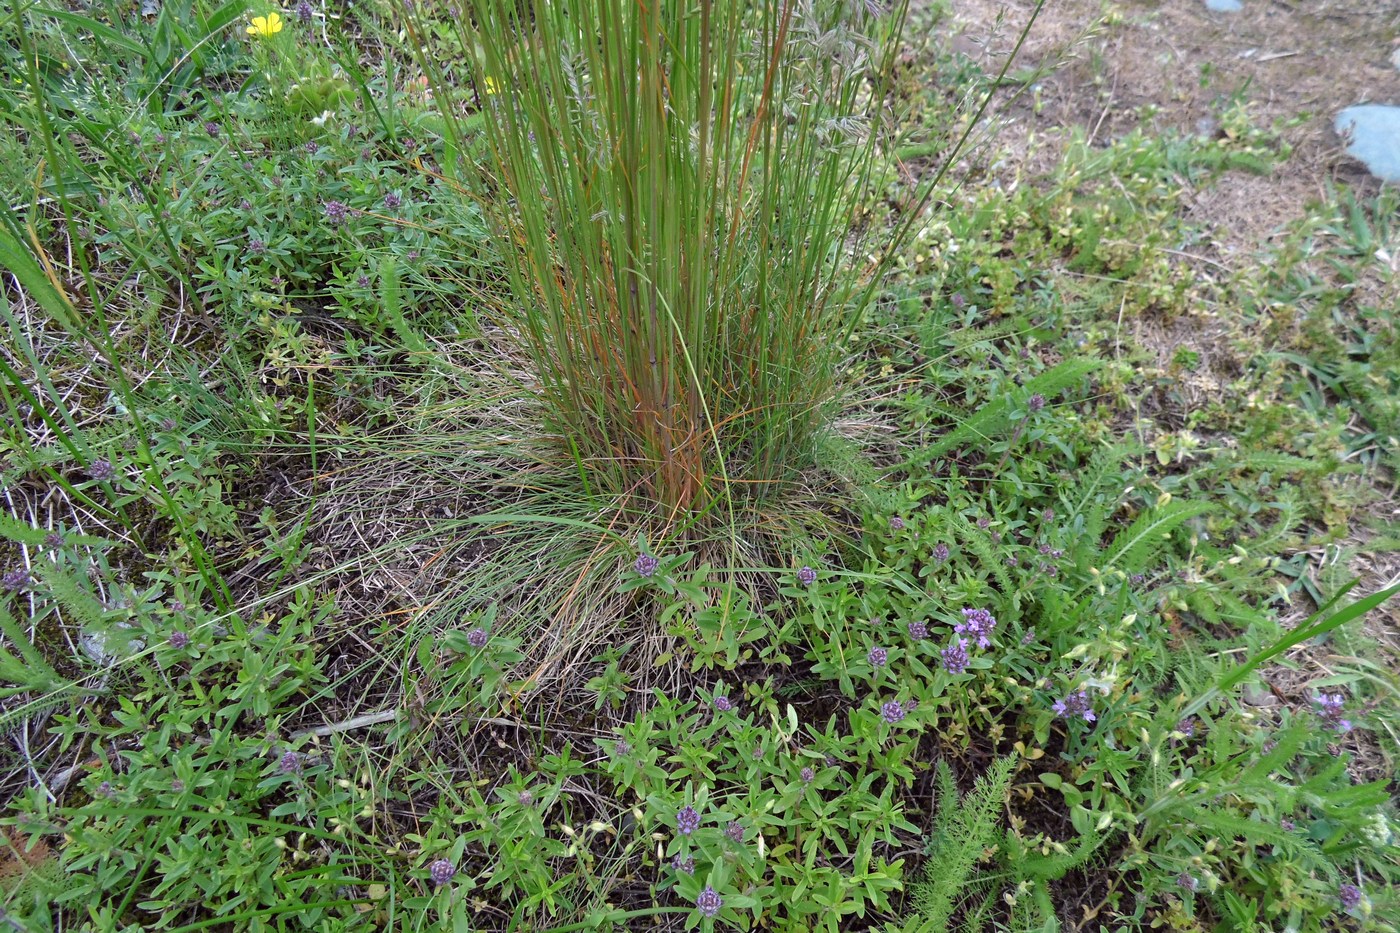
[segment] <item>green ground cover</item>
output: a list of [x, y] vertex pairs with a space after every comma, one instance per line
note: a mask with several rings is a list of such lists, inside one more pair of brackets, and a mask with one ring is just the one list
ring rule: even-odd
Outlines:
[[1396, 339], [1397, 194], [1335, 188], [1248, 257], [1214, 260], [1188, 194], [1289, 166], [1280, 129], [1253, 123], [1246, 93], [1221, 100], [1217, 134], [1067, 136], [1043, 171], [1006, 170], [991, 116], [1025, 102], [1038, 75], [984, 72], [951, 48], [939, 5], [566, 2], [269, 6], [192, 0], [163, 4], [18, 4], [3, 15], [0, 353], [0, 723], [4, 729], [0, 917], [22, 930], [1395, 930], [1397, 710], [1394, 489], [1400, 461], [1400, 353]]

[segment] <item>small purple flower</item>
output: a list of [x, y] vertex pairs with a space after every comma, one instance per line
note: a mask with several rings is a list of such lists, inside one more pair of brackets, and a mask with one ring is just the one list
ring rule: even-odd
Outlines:
[[1029, 646], [1035, 639], [1035, 630], [1033, 626], [1025, 633], [1021, 640], [1021, 646]]
[[454, 877], [457, 870], [454, 864], [446, 859], [437, 859], [429, 865], [429, 876], [435, 886], [442, 886], [448, 884]]
[[278, 763], [279, 771], [283, 774], [294, 774], [300, 772], [303, 764], [301, 756], [294, 751], [289, 750], [282, 755]]
[[401, 196], [395, 192], [389, 192], [384, 197], [383, 202], [386, 209], [391, 210], [396, 210], [401, 206], [402, 202]]
[[296, 16], [300, 23], [305, 24], [310, 23], [314, 17], [314, 9], [308, 0], [300, 0], [294, 10]]
[[1338, 896], [1343, 910], [1351, 911], [1360, 906], [1363, 898], [1363, 893], [1360, 887], [1349, 883], [1343, 883], [1338, 890]]
[[325, 203], [324, 208], [324, 212], [328, 222], [335, 226], [344, 223], [349, 215], [349, 209], [344, 203], [337, 200], [332, 200]]
[[205, 133], [212, 138], [220, 136], [220, 128], [217, 122], [209, 121], [204, 124]]
[[817, 574], [815, 570], [809, 566], [804, 565], [797, 571], [797, 578], [800, 583], [805, 586], [810, 586], [816, 582]]
[[260, 239], [254, 238], [249, 241], [248, 247], [250, 252], [254, 254], [262, 254], [266, 249], [266, 244]]
[[304, 148], [307, 153], [314, 155], [319, 151], [319, 145], [314, 139], [305, 144]]
[[678, 832], [684, 835], [690, 835], [700, 826], [700, 815], [692, 806], [686, 805], [677, 812], [676, 819]]
[[741, 844], [744, 840], [745, 831], [741, 823], [737, 821], [732, 821], [727, 824], [725, 831], [725, 835], [734, 842]]
[[874, 647], [869, 652], [867, 656], [868, 661], [874, 668], [880, 668], [886, 665], [888, 661], [888, 650], [882, 647]]
[[108, 781], [104, 780], [98, 787], [98, 793], [106, 797], [111, 798], [115, 797], [115, 792], [112, 784]]
[[625, 757], [631, 753], [632, 749], [629, 743], [624, 740], [620, 739], [615, 742], [614, 748], [615, 754], [619, 757]]
[[1092, 703], [1091, 699], [1086, 691], [1079, 691], [1070, 694], [1063, 699], [1056, 702], [1053, 706], [1055, 713], [1063, 718], [1068, 719], [1078, 716], [1082, 717], [1084, 721], [1091, 722], [1096, 721], [1096, 716], [1092, 708]]
[[478, 649], [484, 648], [488, 641], [488, 634], [485, 628], [481, 627], [477, 627], [467, 634], [467, 643], [472, 647]]
[[1042, 513], [1041, 517], [1044, 522], [1049, 522], [1053, 520], [1055, 516], [1055, 512], [1051, 508], [1047, 508]]
[[1028, 407], [1031, 412], [1037, 412], [1043, 409], [1046, 403], [1046, 399], [1042, 394], [1036, 393], [1031, 396], [1028, 401]]
[[1189, 718], [1179, 721], [1176, 727], [1176, 731], [1182, 733], [1186, 738], [1190, 738], [1194, 736], [1198, 724], [1196, 718]]
[[0, 589], [11, 592], [18, 592], [29, 586], [31, 582], [30, 572], [25, 568], [21, 567], [8, 571], [0, 579]]
[[895, 724], [901, 721], [905, 716], [905, 711], [898, 700], [892, 700], [882, 704], [881, 709], [882, 718], [889, 724]]
[[950, 674], [960, 674], [966, 671], [969, 663], [969, 658], [967, 650], [968, 639], [958, 639], [952, 644], [942, 650], [941, 655], [945, 670]]
[[532, 792], [528, 790], [521, 790], [517, 796], [517, 800], [520, 805], [527, 807], [533, 805], [534, 799]]
[[718, 915], [722, 907], [723, 902], [718, 893], [710, 886], [706, 886], [696, 899], [696, 909], [705, 917], [712, 918]]
[[649, 578], [655, 573], [659, 566], [659, 560], [651, 554], [642, 553], [635, 559], [634, 568], [637, 574], [645, 578]]
[[693, 875], [695, 870], [695, 859], [692, 857], [683, 857], [678, 853], [673, 859], [671, 864], [673, 869], [686, 874]]
[[719, 696], [713, 699], [713, 708], [719, 712], [730, 712], [733, 708], [733, 702], [726, 696]]
[[362, 288], [368, 288], [371, 283], [369, 276], [363, 273], [357, 276], [356, 283], [357, 287]]
[[91, 464], [88, 471], [89, 475], [95, 480], [102, 482], [108, 482], [115, 478], [116, 474], [115, 469], [110, 461], [105, 459], [99, 459]]
[[965, 297], [960, 293], [955, 293], [950, 298], [950, 302], [956, 310], [961, 310], [965, 307], [967, 302]]
[[45, 537], [44, 542], [45, 546], [52, 549], [61, 548], [64, 544], [64, 538], [62, 534], [56, 531], [50, 533]]
[[186, 648], [189, 643], [189, 636], [183, 631], [176, 630], [171, 632], [168, 638], [168, 642], [171, 647], [180, 650]]
[[1198, 885], [1198, 879], [1188, 872], [1181, 872], [1176, 879], [1176, 884], [1180, 887], [1188, 891], [1196, 892]]
[[1353, 728], [1350, 719], [1343, 718], [1345, 699], [1339, 692], [1333, 694], [1320, 694], [1313, 698], [1313, 702], [1317, 707], [1316, 712], [1323, 721], [1337, 733], [1347, 733]]
[[916, 639], [922, 639], [928, 636], [928, 629], [926, 623], [919, 621], [910, 621], [907, 626], [907, 630], [910, 637]]
[[991, 521], [989, 517], [983, 516], [977, 520], [977, 525], [979, 529], [985, 530], [990, 527]]
[[1285, 818], [1281, 820], [1280, 825], [1284, 831], [1291, 832], [1296, 829], [1296, 825], [1294, 821]]
[[246, 212], [252, 210], [252, 204], [247, 198], [241, 199], [238, 206], [240, 210]]
[[809, 766], [807, 767], [803, 767], [800, 772], [800, 779], [805, 784], [809, 784], [815, 779], [815, 771]]
[[944, 543], [939, 543], [933, 548], [931, 556], [936, 564], [941, 564], [948, 559], [950, 552], [948, 546]]
[[962, 612], [964, 617], [964, 621], [954, 626], [954, 631], [959, 634], [966, 634], [974, 637], [979, 648], [987, 648], [991, 645], [990, 636], [997, 624], [996, 620], [988, 610], [980, 608], [964, 608]]
[[405, 257], [408, 262], [415, 262], [420, 258], [421, 254], [419, 250], [409, 250]]

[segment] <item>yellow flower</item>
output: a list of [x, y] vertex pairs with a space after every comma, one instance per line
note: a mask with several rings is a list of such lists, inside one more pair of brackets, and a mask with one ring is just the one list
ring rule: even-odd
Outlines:
[[484, 79], [484, 89], [486, 94], [491, 95], [496, 94], [500, 90], [499, 86], [493, 77], [487, 75]]
[[265, 16], [254, 17], [247, 29], [247, 34], [264, 38], [274, 35], [282, 30], [283, 22], [280, 14], [274, 11]]

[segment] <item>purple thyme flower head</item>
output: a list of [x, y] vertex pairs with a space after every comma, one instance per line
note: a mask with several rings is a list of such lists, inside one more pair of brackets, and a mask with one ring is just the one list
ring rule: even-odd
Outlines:
[[725, 835], [731, 840], [736, 843], [743, 843], [745, 833], [743, 825], [737, 821], [732, 821], [727, 824], [725, 831]]
[[390, 210], [394, 210], [400, 207], [402, 203], [402, 199], [400, 195], [395, 192], [389, 192], [384, 197], [383, 202], [386, 209]]
[[529, 806], [533, 804], [534, 800], [532, 792], [528, 790], [523, 790], [518, 793], [517, 798], [518, 803], [522, 806]]
[[1049, 522], [1053, 520], [1055, 516], [1054, 510], [1050, 508], [1046, 508], [1042, 513], [1041, 517], [1044, 522]]
[[110, 461], [105, 459], [99, 459], [91, 464], [88, 471], [90, 476], [94, 479], [100, 482], [107, 482], [112, 480], [116, 475], [115, 469]]
[[184, 631], [176, 630], [171, 632], [168, 638], [168, 642], [171, 647], [177, 649], [183, 649], [189, 645], [189, 637]]
[[926, 623], [916, 620], [908, 623], [907, 628], [910, 638], [919, 639], [927, 638], [928, 630]]
[[1360, 906], [1364, 894], [1359, 886], [1349, 883], [1343, 883], [1338, 890], [1338, 896], [1343, 910], [1351, 911]]
[[713, 703], [713, 707], [716, 711], [723, 712], [730, 712], [733, 708], [733, 702], [726, 696], [719, 696], [714, 698]]
[[1078, 716], [1089, 722], [1096, 721], [1096, 716], [1092, 708], [1092, 701], [1087, 692], [1082, 690], [1077, 692], [1073, 692], [1063, 699], [1056, 702], [1053, 706], [1055, 713], [1063, 718], [1068, 719]]
[[944, 562], [948, 559], [950, 552], [948, 546], [944, 543], [939, 543], [933, 548], [931, 556], [936, 563], [940, 564]]
[[991, 645], [990, 636], [997, 624], [996, 620], [988, 610], [981, 608], [964, 608], [962, 612], [964, 617], [964, 621], [954, 626], [954, 631], [959, 634], [966, 634], [974, 637], [979, 648], [987, 648]]
[[710, 886], [706, 886], [696, 899], [696, 909], [705, 917], [712, 918], [718, 915], [722, 907], [723, 902], [718, 893]]
[[968, 639], [958, 639], [952, 644], [942, 650], [941, 654], [945, 670], [951, 674], [960, 674], [966, 671], [969, 661], [967, 649]]
[[1049, 555], [1052, 551], [1052, 547], [1048, 543], [1044, 543], [1039, 546], [1039, 552], [1043, 555]]
[[1036, 393], [1031, 396], [1028, 401], [1028, 407], [1031, 412], [1037, 412], [1043, 409], [1046, 403], [1045, 397], [1041, 393]]
[[260, 254], [264, 252], [266, 248], [266, 244], [260, 239], [254, 238], [250, 240], [248, 245], [249, 251], [255, 254]]
[[809, 766], [802, 768], [800, 772], [800, 779], [805, 784], [811, 783], [815, 777], [815, 770]]
[[1194, 892], [1198, 886], [1198, 879], [1189, 873], [1184, 871], [1176, 877], [1176, 884], [1183, 889]]
[[659, 566], [659, 561], [655, 556], [645, 553], [641, 553], [636, 559], [634, 563], [634, 568], [637, 574], [643, 577], [648, 578], [654, 574]]
[[245, 198], [240, 200], [239, 205], [239, 209], [245, 212], [252, 210], [252, 203], [247, 199]]
[[1190, 738], [1194, 736], [1198, 723], [1195, 718], [1188, 718], [1179, 721], [1176, 727], [1176, 731], [1182, 733], [1186, 738]]
[[294, 11], [299, 21], [303, 24], [310, 23], [314, 16], [314, 10], [309, 0], [300, 0]]
[[324, 208], [324, 212], [328, 222], [335, 226], [344, 223], [349, 215], [349, 209], [344, 203], [337, 200], [326, 201]]
[[1029, 628], [1021, 639], [1021, 646], [1029, 646], [1035, 639], [1035, 631], [1034, 627]]
[[805, 586], [811, 586], [817, 580], [817, 574], [815, 570], [809, 566], [805, 565], [797, 571], [797, 578], [800, 583]]
[[278, 766], [281, 773], [286, 774], [293, 774], [301, 771], [303, 763], [300, 755], [294, 751], [288, 750], [280, 758]]
[[1294, 821], [1285, 818], [1281, 820], [1280, 826], [1284, 831], [1291, 832], [1296, 829], [1296, 825]]
[[889, 527], [891, 531], [902, 531], [905, 527], [905, 523], [902, 517], [898, 516], [892, 516], [889, 520]]
[[111, 798], [115, 796], [115, 792], [112, 784], [108, 781], [104, 780], [97, 788], [98, 793], [106, 797]]
[[1339, 733], [1345, 733], [1351, 730], [1352, 724], [1349, 719], [1343, 718], [1345, 699], [1339, 692], [1332, 694], [1320, 694], [1313, 698], [1313, 702], [1317, 707], [1316, 711], [1319, 716], [1330, 728]]
[[20, 567], [6, 572], [0, 579], [0, 589], [11, 592], [17, 592], [29, 586], [31, 581], [30, 573], [27, 568]]
[[882, 704], [881, 709], [881, 714], [886, 723], [895, 724], [901, 721], [905, 716], [905, 711], [898, 700], [891, 700]]
[[435, 886], [447, 885], [454, 877], [457, 870], [454, 864], [447, 859], [437, 859], [429, 865], [429, 876]]
[[59, 532], [55, 531], [50, 533], [44, 538], [44, 543], [46, 547], [53, 549], [61, 548], [64, 544], [64, 536]]
[[989, 517], [983, 516], [977, 520], [977, 527], [984, 530], [990, 527], [991, 521]]
[[204, 124], [205, 131], [209, 137], [216, 137], [220, 135], [220, 128], [217, 122], [209, 121]]
[[868, 654], [867, 659], [873, 667], [878, 668], [885, 666], [888, 661], [888, 650], [882, 647], [873, 647]]
[[618, 739], [614, 746], [615, 754], [620, 757], [624, 757], [631, 753], [632, 749], [631, 745], [623, 739]]
[[371, 281], [368, 275], [362, 273], [357, 276], [356, 285], [361, 288], [366, 288], [370, 286]]
[[319, 150], [319, 145], [314, 139], [305, 143], [304, 150], [309, 154], [315, 155]]
[[467, 634], [467, 641], [470, 646], [477, 649], [484, 648], [488, 641], [488, 634], [486, 629], [482, 627], [477, 627]]
[[683, 835], [690, 835], [700, 826], [700, 816], [693, 806], [686, 805], [677, 812], [676, 819], [678, 831]]
[[956, 293], [951, 296], [950, 302], [956, 310], [962, 310], [966, 305], [966, 298], [960, 293]]
[[692, 857], [684, 857], [678, 853], [673, 859], [671, 864], [673, 869], [686, 874], [693, 875], [695, 870], [695, 859]]

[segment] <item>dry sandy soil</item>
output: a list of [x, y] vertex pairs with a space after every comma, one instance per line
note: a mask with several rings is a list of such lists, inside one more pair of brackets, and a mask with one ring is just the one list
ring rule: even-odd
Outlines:
[[[1240, 13], [1213, 13], [1199, 0], [1047, 0], [1012, 72], [1031, 66], [1049, 69], [1040, 83], [1041, 108], [1012, 107], [1013, 122], [1000, 132], [1003, 143], [1019, 136], [1055, 136], [1066, 126], [1079, 125], [1100, 142], [1140, 125], [1148, 107], [1147, 127], [1157, 131], [1209, 132], [1219, 99], [1238, 93], [1248, 100], [1257, 125], [1287, 127], [1282, 134], [1295, 150], [1285, 169], [1268, 176], [1233, 175], [1231, 183], [1203, 193], [1192, 208], [1228, 241], [1247, 249], [1300, 213], [1307, 202], [1321, 197], [1329, 180], [1364, 186], [1375, 185], [1360, 164], [1346, 157], [1332, 128], [1334, 115], [1345, 106], [1366, 102], [1400, 104], [1400, 71], [1391, 58], [1400, 53], [1400, 4], [1393, 0], [1244, 0]], [[957, 47], [989, 69], [999, 68], [1036, 5], [1034, 0], [950, 0]]]

